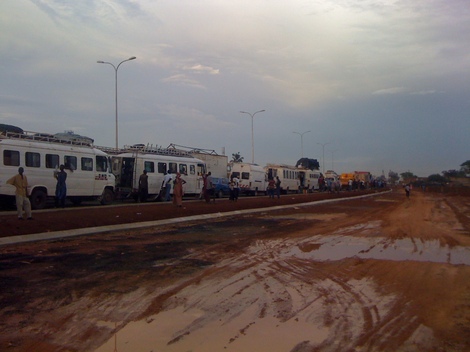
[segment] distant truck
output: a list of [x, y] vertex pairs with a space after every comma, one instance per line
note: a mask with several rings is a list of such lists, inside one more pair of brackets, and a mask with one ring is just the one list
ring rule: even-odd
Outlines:
[[356, 179], [358, 181], [362, 184], [363, 183], [364, 188], [368, 188], [372, 179], [372, 176], [370, 172], [364, 171], [355, 171]]
[[352, 181], [356, 180], [356, 174], [354, 173], [342, 173], [340, 176], [341, 188], [344, 189], [348, 189], [350, 180]]
[[342, 189], [348, 189], [349, 184], [349, 180], [356, 181], [354, 182], [358, 183], [358, 187], [362, 187], [361, 186], [365, 188], [369, 187], [371, 180], [372, 177], [370, 172], [364, 171], [355, 171], [352, 173], [342, 173], [340, 176], [340, 180]]

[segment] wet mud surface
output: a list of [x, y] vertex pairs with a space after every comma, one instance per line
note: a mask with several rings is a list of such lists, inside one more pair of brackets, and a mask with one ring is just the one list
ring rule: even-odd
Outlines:
[[[408, 201], [400, 190], [370, 198], [236, 216], [224, 219], [195, 221], [159, 227], [4, 246], [0, 246], [0, 351], [297, 351], [461, 351], [470, 349], [470, 196], [414, 192]], [[194, 209], [177, 209], [192, 212], [212, 206], [233, 207], [238, 205], [227, 201], [218, 201], [215, 205], [195, 202]], [[176, 210], [167, 205], [135, 205], [146, 210], [127, 210], [155, 215], [157, 209]], [[40, 223], [49, 217], [58, 217], [60, 212], [51, 211], [35, 215]], [[86, 223], [83, 219], [68, 220], [64, 223]]]

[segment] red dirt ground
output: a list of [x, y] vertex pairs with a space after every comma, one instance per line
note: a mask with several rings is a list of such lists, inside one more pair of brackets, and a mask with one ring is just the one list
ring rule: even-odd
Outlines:
[[[470, 351], [470, 264], [459, 264], [457, 254], [466, 263], [470, 262], [470, 194], [468, 190], [450, 193], [413, 191], [411, 199], [405, 199], [403, 189], [369, 198], [243, 215], [213, 220], [202, 220], [138, 230], [127, 230], [84, 236], [0, 246], [0, 350], [16, 352], [83, 351], [183, 351], [206, 352], [255, 350], [261, 352], [397, 351]], [[241, 198], [237, 203], [218, 199], [214, 205], [198, 201], [185, 202], [183, 208], [176, 208], [169, 204], [128, 204], [120, 206], [60, 209], [34, 213], [34, 221], [18, 221], [14, 212], [0, 216], [2, 236], [8, 236], [134, 222], [303, 202], [337, 195], [313, 194], [283, 196], [280, 200], [264, 198]], [[315, 256], [325, 248], [330, 248], [331, 255], [359, 243], [370, 243], [370, 247], [354, 255], [323, 260]], [[402, 248], [405, 258], [380, 258], [381, 253]], [[401, 247], [403, 243], [412, 244], [411, 251]], [[134, 324], [139, 324], [139, 336], [135, 332]], [[188, 321], [183, 321], [186, 315], [194, 316]]]

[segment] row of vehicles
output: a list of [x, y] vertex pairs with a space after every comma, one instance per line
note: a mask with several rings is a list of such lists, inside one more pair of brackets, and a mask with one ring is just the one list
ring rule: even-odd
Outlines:
[[158, 199], [165, 173], [169, 171], [175, 174], [179, 172], [185, 177], [185, 195], [199, 195], [203, 189], [202, 176], [206, 171], [206, 165], [204, 161], [184, 152], [166, 148], [151, 148], [141, 145], [120, 149], [114, 149], [94, 146], [88, 138], [77, 138], [74, 134], [60, 136], [24, 131], [16, 127], [2, 125], [0, 129], [0, 196], [3, 205], [14, 199], [15, 190], [13, 186], [6, 184], [7, 180], [18, 173], [18, 167], [23, 167], [28, 180], [31, 204], [34, 209], [41, 209], [45, 207], [49, 198], [55, 195], [56, 180], [54, 176], [62, 163], [65, 167], [67, 174], [67, 198], [76, 205], [85, 200], [98, 200], [103, 204], [110, 204], [117, 198], [126, 198], [135, 197], [140, 175], [146, 170], [149, 184], [149, 199]]
[[320, 189], [320, 185], [319, 181], [322, 175], [319, 170], [313, 170], [306, 168], [283, 164], [268, 164], [264, 167], [255, 164], [245, 163], [237, 163], [231, 162], [228, 167], [230, 177], [234, 176], [239, 179], [239, 185], [241, 193], [256, 195], [261, 193], [265, 195], [268, 185], [269, 179], [279, 179], [282, 193], [296, 193], [300, 190], [304, 190], [309, 192]]
[[187, 147], [171, 145], [167, 148], [148, 146], [140, 144], [120, 149], [93, 146], [93, 139], [69, 133], [54, 135], [24, 131], [14, 126], [0, 125], [0, 197], [6, 199], [14, 199], [15, 188], [5, 182], [17, 173], [19, 165], [23, 167], [28, 178], [30, 197], [33, 209], [40, 209], [45, 207], [49, 198], [54, 197], [56, 182], [54, 174], [62, 163], [68, 173], [67, 182], [67, 198], [75, 204], [79, 204], [83, 201], [97, 199], [103, 204], [110, 204], [116, 199], [137, 198], [139, 178], [145, 169], [148, 176], [149, 200], [158, 200], [162, 186], [165, 173], [181, 173], [186, 182], [184, 189], [185, 196], [199, 197], [203, 188], [203, 175], [211, 170], [216, 189], [216, 196], [222, 197], [228, 193], [230, 177], [238, 177], [241, 194], [256, 195], [266, 193], [269, 179], [280, 179], [281, 193], [296, 193], [300, 190], [309, 192], [319, 190], [322, 174], [316, 169], [312, 170], [306, 167], [281, 164], [268, 164], [264, 167], [255, 164], [228, 162], [225, 155], [197, 150], [183, 150]]

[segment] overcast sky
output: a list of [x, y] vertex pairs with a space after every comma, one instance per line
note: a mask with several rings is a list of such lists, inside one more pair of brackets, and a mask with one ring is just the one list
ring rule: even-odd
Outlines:
[[458, 167], [470, 157], [470, 5], [469, 0], [231, 0], [1, 0], [0, 8], [0, 123], [12, 124], [29, 131], [56, 133], [68, 130], [94, 138], [95, 144], [113, 147], [115, 143], [115, 71], [111, 65], [96, 63], [101, 60], [117, 64], [135, 55], [138, 59], [122, 63], [118, 70], [119, 146], [141, 143], [167, 147], [170, 143], [225, 152], [230, 160], [233, 153], [240, 152], [246, 162], [251, 162], [251, 117], [239, 111], [255, 112], [266, 109], [254, 116], [254, 140], [255, 162], [263, 166], [267, 163], [295, 164], [302, 154], [306, 157], [324, 160], [325, 168], [341, 172], [369, 170], [376, 175], [409, 171], [423, 177]]

